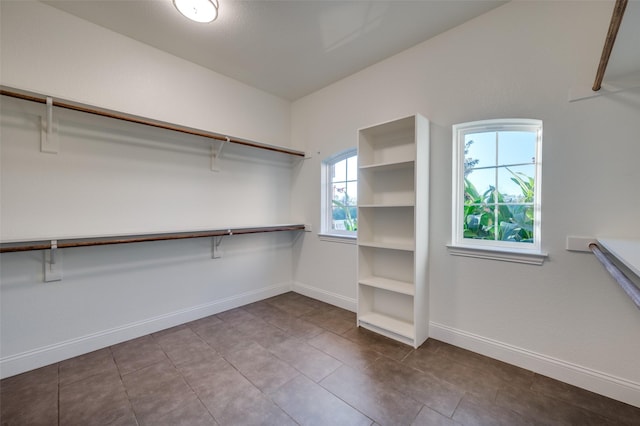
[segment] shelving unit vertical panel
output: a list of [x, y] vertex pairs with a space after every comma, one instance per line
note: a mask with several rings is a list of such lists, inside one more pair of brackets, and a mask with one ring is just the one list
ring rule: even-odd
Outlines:
[[429, 152], [430, 144], [430, 122], [425, 118], [417, 114], [415, 123], [416, 153], [415, 182], [416, 193], [415, 206], [415, 240], [414, 267], [415, 275], [414, 282], [417, 283], [414, 300], [414, 320], [416, 333], [415, 347], [421, 345], [429, 336], [429, 271], [428, 267], [429, 249], [429, 204], [430, 184], [429, 180], [430, 158]]

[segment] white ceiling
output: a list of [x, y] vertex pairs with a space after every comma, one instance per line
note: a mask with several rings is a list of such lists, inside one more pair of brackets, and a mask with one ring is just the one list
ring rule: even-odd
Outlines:
[[481, 0], [287, 0], [220, 0], [219, 19], [209, 24], [194, 23], [181, 16], [174, 7], [171, 0], [52, 0], [43, 2], [84, 19], [288, 100], [297, 99], [467, 21], [507, 2], [505, 1]]

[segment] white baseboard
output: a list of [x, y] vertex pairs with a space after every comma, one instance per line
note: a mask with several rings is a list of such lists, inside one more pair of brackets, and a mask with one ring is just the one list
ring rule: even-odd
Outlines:
[[357, 300], [353, 298], [349, 298], [342, 295], [306, 285], [299, 282], [294, 282], [292, 288], [293, 291], [298, 293], [333, 305], [353, 312], [357, 312]]
[[429, 336], [447, 343], [514, 365], [530, 370], [535, 372], [626, 403], [640, 408], [640, 384], [565, 361], [474, 334], [437, 323], [430, 322], [430, 331]]
[[243, 293], [208, 303], [172, 312], [121, 326], [87, 335], [17, 354], [4, 357], [0, 360], [0, 378], [5, 378], [74, 357], [155, 332], [251, 303], [291, 291], [291, 283], [287, 282]]

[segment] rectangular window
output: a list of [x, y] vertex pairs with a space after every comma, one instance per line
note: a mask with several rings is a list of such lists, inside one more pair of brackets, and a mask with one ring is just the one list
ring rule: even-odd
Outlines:
[[515, 119], [482, 121], [453, 125], [454, 158], [453, 171], [453, 219], [452, 246], [491, 250], [538, 253], [541, 249], [540, 234], [540, 192], [542, 124], [541, 120]]

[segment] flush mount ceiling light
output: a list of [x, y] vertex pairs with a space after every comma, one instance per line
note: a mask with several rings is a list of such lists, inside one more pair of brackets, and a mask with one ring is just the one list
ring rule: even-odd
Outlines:
[[205, 23], [211, 22], [217, 18], [219, 5], [217, 0], [173, 0], [173, 4], [180, 13], [186, 17], [196, 22]]

